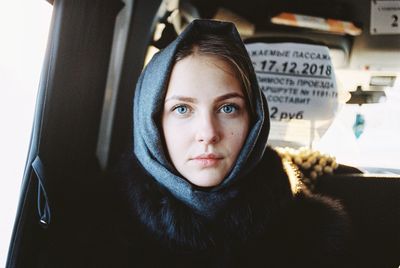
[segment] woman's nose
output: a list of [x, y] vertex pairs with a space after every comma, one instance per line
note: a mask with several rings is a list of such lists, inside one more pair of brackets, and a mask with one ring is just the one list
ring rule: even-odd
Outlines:
[[216, 143], [220, 140], [220, 136], [218, 123], [216, 119], [211, 115], [201, 115], [198, 121], [198, 123], [196, 135], [196, 140], [201, 143], [208, 144], [212, 144]]

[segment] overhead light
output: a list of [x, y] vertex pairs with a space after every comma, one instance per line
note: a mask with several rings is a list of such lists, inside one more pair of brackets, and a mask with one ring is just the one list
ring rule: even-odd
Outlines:
[[276, 16], [272, 17], [271, 22], [275, 24], [284, 25], [307, 28], [341, 34], [347, 34], [355, 36], [361, 34], [362, 30], [354, 25], [352, 22], [342, 21], [343, 20], [328, 19], [317, 17], [299, 14], [283, 12]]

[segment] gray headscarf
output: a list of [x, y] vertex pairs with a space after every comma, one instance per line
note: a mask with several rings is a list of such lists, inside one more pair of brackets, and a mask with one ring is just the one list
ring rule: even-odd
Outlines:
[[269, 131], [269, 119], [267, 103], [258, 86], [254, 71], [252, 71], [250, 80], [254, 98], [250, 101], [255, 113], [246, 141], [233, 168], [221, 184], [210, 189], [204, 189], [190, 183], [177, 172], [168, 159], [163, 143], [161, 124], [161, 116], [170, 75], [174, 64], [174, 57], [182, 42], [189, 40], [198, 33], [209, 33], [223, 35], [240, 46], [244, 55], [248, 57], [246, 49], [233, 23], [209, 20], [195, 20], [170, 44], [164, 49], [155, 55], [142, 73], [137, 84], [134, 100], [134, 153], [141, 164], [152, 177], [175, 197], [200, 214], [207, 217], [211, 217], [220, 211], [240, 190], [235, 183], [249, 173], [261, 159], [265, 150]]

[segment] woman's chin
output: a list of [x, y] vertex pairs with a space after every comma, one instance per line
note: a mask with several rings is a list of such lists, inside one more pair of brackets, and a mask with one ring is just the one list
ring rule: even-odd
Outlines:
[[[214, 187], [219, 185], [223, 180], [225, 176], [225, 174], [221, 174], [218, 172], [208, 171], [202, 170], [195, 175], [197, 176], [193, 176], [187, 175], [189, 176], [184, 176], [189, 182], [197, 186], [202, 187]], [[202, 174], [197, 174], [200, 173]]]

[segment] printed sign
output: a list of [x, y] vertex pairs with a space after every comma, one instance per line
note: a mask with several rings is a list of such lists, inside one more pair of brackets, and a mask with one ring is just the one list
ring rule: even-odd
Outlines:
[[290, 120], [294, 119], [323, 120], [333, 117], [336, 112], [338, 104], [338, 96], [335, 77], [329, 51], [327, 47], [314, 45], [291, 43], [254, 43], [245, 45], [251, 58], [256, 73], [260, 88], [266, 96], [270, 111], [270, 116], [272, 120]]
[[331, 124], [338, 109], [338, 95], [335, 76], [328, 48], [323, 46], [292, 43], [254, 43], [245, 45], [252, 60], [259, 84], [268, 101], [271, 121], [270, 137], [269, 141], [270, 145], [295, 147], [302, 146], [310, 146], [321, 138]]
[[370, 26], [371, 24], [370, 30], [371, 34], [375, 35], [382, 34], [400, 34], [400, 0], [371, 0], [371, 21]]

